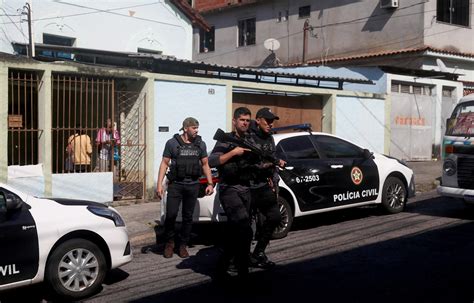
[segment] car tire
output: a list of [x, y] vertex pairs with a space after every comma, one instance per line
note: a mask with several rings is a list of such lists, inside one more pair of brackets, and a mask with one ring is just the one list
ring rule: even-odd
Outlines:
[[280, 212], [282, 218], [280, 223], [274, 231], [272, 235], [272, 239], [280, 239], [286, 237], [288, 233], [291, 228], [293, 221], [293, 212], [290, 206], [290, 205], [286, 199], [280, 196], [278, 198], [278, 205]]
[[71, 239], [59, 245], [52, 253], [49, 258], [47, 263], [45, 280], [56, 294], [60, 297], [65, 298], [78, 299], [90, 296], [96, 293], [101, 287], [106, 274], [107, 268], [106, 260], [102, 252], [96, 244], [84, 239]]
[[402, 181], [398, 178], [394, 177], [388, 177], [385, 182], [383, 187], [382, 194], [382, 202], [381, 207], [385, 213], [393, 214], [398, 213], [404, 210], [406, 204], [407, 196], [407, 191], [406, 187]]

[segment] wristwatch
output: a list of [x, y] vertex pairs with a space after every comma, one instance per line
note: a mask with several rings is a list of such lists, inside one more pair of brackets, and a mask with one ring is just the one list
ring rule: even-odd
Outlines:
[[211, 183], [207, 183], [208, 187], [209, 185], [212, 186], [215, 184]]

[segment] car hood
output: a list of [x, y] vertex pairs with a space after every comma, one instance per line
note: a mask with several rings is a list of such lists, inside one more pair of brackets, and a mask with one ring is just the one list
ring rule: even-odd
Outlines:
[[108, 208], [108, 206], [104, 204], [96, 202], [85, 200], [70, 199], [62, 198], [46, 198], [49, 200], [54, 201], [62, 205], [69, 206], [92, 206]]

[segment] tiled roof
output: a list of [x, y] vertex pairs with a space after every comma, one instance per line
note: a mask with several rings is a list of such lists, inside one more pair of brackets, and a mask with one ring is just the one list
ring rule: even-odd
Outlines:
[[259, 2], [258, 0], [195, 0], [195, 6], [198, 11], [204, 14], [211, 13], [217, 11], [221, 11], [226, 9], [238, 7], [247, 5]]
[[209, 31], [211, 27], [198, 11], [190, 6], [187, 1], [183, 0], [170, 0], [170, 2], [174, 5], [183, 13], [188, 17], [193, 24], [202, 28], [207, 31]]
[[304, 64], [300, 62], [288, 64], [287, 66], [315, 65], [337, 62], [350, 61], [354, 61], [363, 59], [367, 59], [379, 57], [395, 56], [395, 55], [415, 53], [421, 53], [427, 51], [469, 58], [474, 58], [474, 54], [470, 53], [465, 53], [446, 50], [434, 48], [429, 46], [422, 46], [424, 47], [401, 49], [399, 50], [383, 51], [371, 53], [367, 53], [349, 56], [341, 57], [335, 57], [329, 58], [322, 60], [321, 59], [315, 60], [309, 60]]

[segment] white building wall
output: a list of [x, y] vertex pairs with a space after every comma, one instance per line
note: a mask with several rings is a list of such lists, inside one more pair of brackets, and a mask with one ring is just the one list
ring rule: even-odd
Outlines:
[[[35, 43], [43, 43], [43, 33], [77, 38], [74, 47], [126, 52], [137, 52], [137, 47], [154, 50], [161, 51], [166, 55], [173, 55], [182, 59], [192, 59], [192, 26], [189, 20], [174, 6], [166, 1], [126, 0], [76, 0], [64, 1], [42, 0], [31, 1], [33, 14], [33, 30]], [[13, 53], [11, 42], [28, 43], [28, 25], [25, 16], [20, 16], [17, 10], [21, 10], [25, 4], [25, 0], [0, 0], [0, 52]]]
[[[199, 134], [207, 146], [208, 153], [210, 152], [215, 144], [213, 137], [217, 128], [226, 129], [227, 121], [227, 107], [226, 86], [219, 85], [177, 82], [171, 81], [155, 81], [154, 128], [154, 141], [155, 159], [154, 176], [157, 176], [158, 170], [166, 141], [170, 139], [174, 134], [178, 133], [184, 119], [190, 116], [196, 118], [199, 122]], [[168, 131], [163, 130], [167, 127]]]

